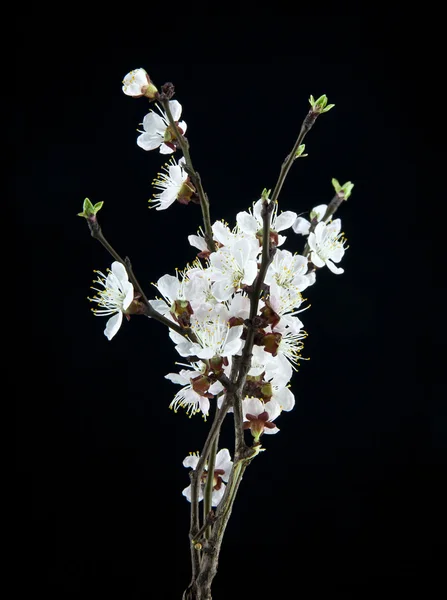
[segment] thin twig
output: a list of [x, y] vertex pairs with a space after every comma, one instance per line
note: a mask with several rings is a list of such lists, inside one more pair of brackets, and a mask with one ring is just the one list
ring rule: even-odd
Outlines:
[[195, 187], [199, 197], [205, 231], [204, 234], [208, 249], [211, 253], [215, 251], [215, 243], [214, 243], [210, 217], [209, 202], [208, 197], [203, 188], [200, 175], [194, 168], [192, 162], [189, 150], [189, 143], [186, 137], [182, 134], [173, 118], [168, 99], [162, 99], [161, 101], [169, 121], [171, 127], [174, 129], [176, 138], [184, 155], [186, 164], [185, 169]]

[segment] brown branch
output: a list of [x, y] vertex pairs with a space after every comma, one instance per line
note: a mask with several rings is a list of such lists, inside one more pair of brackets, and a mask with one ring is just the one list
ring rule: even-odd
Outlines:
[[194, 168], [192, 162], [189, 150], [189, 143], [186, 137], [182, 134], [173, 118], [167, 97], [159, 100], [163, 106], [169, 121], [171, 127], [174, 129], [176, 138], [184, 155], [186, 164], [185, 169], [196, 189], [199, 197], [205, 231], [204, 234], [208, 249], [211, 253], [215, 251], [215, 243], [214, 243], [210, 217], [209, 202], [208, 197], [203, 188], [200, 175]]

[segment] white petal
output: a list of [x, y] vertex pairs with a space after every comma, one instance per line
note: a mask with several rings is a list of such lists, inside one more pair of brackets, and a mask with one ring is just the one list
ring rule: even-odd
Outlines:
[[259, 229], [259, 225], [257, 221], [253, 216], [246, 212], [239, 212], [236, 217], [237, 223], [242, 231], [245, 233], [255, 235]]
[[188, 238], [189, 243], [194, 247], [200, 249], [198, 250], [203, 251], [207, 249], [207, 245], [205, 239], [199, 236], [195, 235], [189, 235]]
[[321, 242], [323, 238], [326, 233], [326, 227], [327, 227], [325, 223], [320, 221], [315, 228], [314, 232], [315, 234], [315, 239], [317, 244], [321, 243]]
[[330, 257], [333, 262], [338, 263], [343, 258], [345, 251], [346, 250], [342, 247], [338, 247], [340, 248], [336, 248], [331, 252]]
[[170, 301], [172, 302], [176, 300], [179, 291], [180, 283], [177, 277], [167, 274], [160, 278], [157, 282], [157, 287], [162, 295]]
[[124, 266], [121, 262], [117, 261], [114, 261], [111, 266], [111, 270], [113, 274], [117, 277], [120, 282], [126, 281], [127, 283], [128, 279], [128, 275], [126, 270]]
[[199, 396], [199, 407], [204, 416], [208, 416], [209, 412], [210, 404], [210, 402], [208, 398], [203, 396]]
[[269, 402], [265, 403], [264, 408], [264, 410], [268, 412], [269, 417], [268, 421], [273, 421], [279, 416], [281, 412], [281, 408], [280, 404], [273, 399], [272, 398]]
[[322, 260], [318, 254], [316, 252], [312, 251], [310, 256], [311, 260], [311, 261], [316, 267], [321, 268], [326, 264], [324, 260]]
[[293, 231], [298, 234], [307, 235], [309, 234], [309, 231], [311, 224], [309, 221], [304, 218], [298, 216], [292, 226]]
[[263, 225], [263, 220], [261, 215], [262, 209], [262, 205], [263, 201], [264, 200], [260, 199], [254, 204], [253, 209], [253, 214], [255, 218], [258, 222], [260, 227], [264, 226]]
[[125, 310], [129, 307], [132, 302], [134, 298], [134, 291], [133, 284], [128, 281], [124, 281], [126, 282], [122, 282], [121, 286], [123, 291], [125, 295], [123, 302], [123, 310]]
[[279, 232], [289, 228], [293, 225], [297, 218], [296, 213], [291, 211], [287, 211], [280, 214], [275, 220], [275, 231]]
[[198, 463], [199, 459], [199, 457], [195, 454], [191, 454], [184, 459], [183, 463], [182, 463], [184, 467], [188, 467], [190, 468], [195, 469]]
[[230, 279], [226, 278], [219, 281], [212, 283], [212, 293], [218, 302], [223, 302], [229, 300], [234, 291], [234, 288], [232, 284]]
[[215, 395], [221, 392], [224, 388], [220, 381], [217, 381], [211, 385], [210, 386], [208, 392], [211, 394]]
[[144, 133], [137, 137], [137, 145], [143, 149], [149, 151], [158, 148], [164, 139], [158, 134], [154, 134]]
[[236, 340], [239, 340], [243, 330], [243, 326], [242, 325], [238, 325], [231, 328], [230, 327], [226, 341], [226, 345], [230, 343], [232, 343]]
[[216, 456], [215, 469], [219, 469], [224, 470], [225, 474], [221, 476], [224, 481], [228, 481], [229, 476], [231, 469], [233, 465], [230, 453], [228, 449], [224, 448], [219, 451]]
[[185, 121], [179, 121], [178, 126], [182, 131], [184, 135], [187, 129], [187, 125]]
[[228, 245], [231, 240], [231, 233], [227, 227], [220, 221], [216, 221], [212, 227], [213, 235], [215, 240], [224, 245]]
[[169, 102], [169, 107], [174, 121], [179, 121], [182, 111], [182, 107], [180, 103], [176, 100], [172, 100], [170, 101]]
[[220, 489], [218, 490], [213, 490], [212, 495], [212, 506], [215, 507], [219, 504], [225, 492], [225, 484], [222, 483]]
[[162, 143], [159, 150], [161, 154], [170, 154], [174, 152], [174, 149], [164, 143]]
[[326, 263], [327, 266], [332, 273], [336, 274], [340, 274], [344, 273], [344, 269], [336, 266], [331, 260], [327, 260]]
[[244, 276], [241, 282], [247, 285], [251, 285], [254, 281], [257, 275], [258, 270], [257, 268], [257, 264], [256, 260], [249, 260], [245, 265], [244, 272]]
[[341, 227], [341, 220], [342, 219], [338, 218], [334, 220], [328, 225], [328, 230], [338, 235], [340, 233]]
[[273, 428], [265, 428], [264, 430], [264, 434], [271, 435], [271, 434], [275, 434], [279, 432], [279, 428], [276, 426]]
[[182, 495], [186, 497], [189, 502], [191, 502], [191, 486], [190, 484], [187, 488], [183, 489], [182, 494]]
[[285, 411], [291, 411], [295, 405], [295, 398], [293, 394], [289, 388], [285, 387], [275, 392], [274, 397], [275, 401], [279, 404], [281, 409]]
[[149, 300], [150, 305], [158, 312], [159, 312], [166, 317], [168, 312], [169, 314], [170, 308], [167, 303], [163, 300]]
[[157, 134], [163, 137], [166, 129], [166, 124], [161, 116], [153, 111], [151, 111], [144, 117], [143, 122], [143, 127], [145, 131], [149, 134]]
[[180, 374], [174, 373], [170, 373], [166, 375], [165, 374], [165, 378], [173, 382], [174, 383], [184, 386], [190, 383], [189, 379], [186, 378]]
[[246, 415], [247, 413], [253, 415], [257, 417], [260, 414], [265, 410], [264, 406], [265, 406], [263, 402], [257, 398], [252, 397], [246, 398], [242, 401], [242, 406], [244, 421], [247, 421]]
[[123, 314], [121, 311], [108, 319], [104, 333], [109, 341], [115, 336], [119, 329], [122, 323], [123, 318]]

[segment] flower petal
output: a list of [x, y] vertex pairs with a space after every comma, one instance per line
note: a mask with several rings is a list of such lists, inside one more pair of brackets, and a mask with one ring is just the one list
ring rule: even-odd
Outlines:
[[176, 100], [172, 100], [170, 101], [169, 102], [169, 107], [174, 121], [179, 121], [182, 111], [182, 107], [180, 103]]
[[164, 139], [158, 134], [154, 134], [144, 133], [137, 137], [137, 145], [143, 149], [149, 151], [158, 148]]
[[174, 383], [184, 386], [190, 383], [189, 379], [186, 378], [180, 374], [174, 373], [169, 373], [164, 377], [167, 379], [173, 382]]
[[159, 151], [162, 154], [170, 154], [174, 152], [174, 149], [164, 143], [162, 143]]
[[304, 235], [308, 235], [311, 224], [309, 221], [304, 218], [300, 217], [297, 217], [297, 218], [293, 224], [292, 223], [292, 228], [295, 233]]
[[344, 269], [336, 266], [331, 260], [327, 260], [326, 263], [327, 266], [332, 273], [336, 274], [340, 274], [344, 273]]
[[253, 216], [246, 212], [239, 212], [236, 217], [237, 223], [239, 227], [244, 233], [249, 234], [255, 235], [259, 228], [259, 224]]
[[106, 337], [107, 337], [109, 341], [115, 336], [119, 329], [122, 323], [123, 318], [123, 314], [121, 311], [108, 319], [104, 333]]
[[274, 227], [276, 232], [282, 231], [291, 227], [296, 222], [297, 216], [295, 212], [287, 211], [280, 214], [275, 220]]
[[274, 395], [274, 399], [280, 405], [281, 410], [288, 411], [292, 410], [295, 405], [295, 399], [294, 395], [289, 388], [285, 387], [278, 390]]
[[157, 287], [161, 294], [167, 299], [172, 302], [176, 300], [180, 286], [180, 283], [177, 277], [167, 274], [161, 277], [157, 282]]

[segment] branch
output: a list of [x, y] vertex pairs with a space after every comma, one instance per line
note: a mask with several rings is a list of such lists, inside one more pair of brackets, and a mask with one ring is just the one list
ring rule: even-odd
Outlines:
[[128, 257], [124, 259], [120, 256], [105, 238], [96, 216], [93, 218], [86, 218], [92, 237], [100, 242], [116, 261], [120, 262], [125, 267], [130, 281], [140, 297], [140, 300], [144, 306], [144, 312], [143, 314], [160, 322], [183, 336], [196, 342], [195, 335], [188, 329], [182, 328], [178, 325], [164, 316], [153, 308], [147, 298], [141, 286], [135, 276], [133, 272], [130, 260]]
[[[219, 430], [211, 446], [208, 462], [207, 476], [205, 488], [204, 499], [204, 523], [206, 523], [208, 519], [209, 514], [212, 509], [212, 494], [214, 486], [214, 479], [215, 461], [218, 447], [218, 443], [220, 430]], [[205, 529], [205, 537], [208, 538], [211, 532], [210, 526]], [[216, 406], [216, 411], [220, 410]]]
[[306, 135], [315, 123], [318, 113], [316, 113], [311, 109], [306, 116], [303, 122], [297, 139], [290, 154], [286, 158], [282, 164], [279, 176], [271, 197], [271, 202], [277, 202], [278, 197], [292, 164], [296, 158], [296, 154]]
[[208, 249], [211, 253], [215, 251], [215, 243], [214, 243], [210, 217], [209, 202], [207, 195], [204, 191], [199, 173], [194, 169], [190, 155], [189, 148], [189, 143], [186, 137], [182, 134], [173, 118], [169, 105], [169, 99], [160, 99], [169, 121], [171, 127], [174, 129], [176, 138], [184, 155], [186, 163], [186, 171], [190, 177], [198, 193], [204, 226], [205, 232], [204, 234]]

